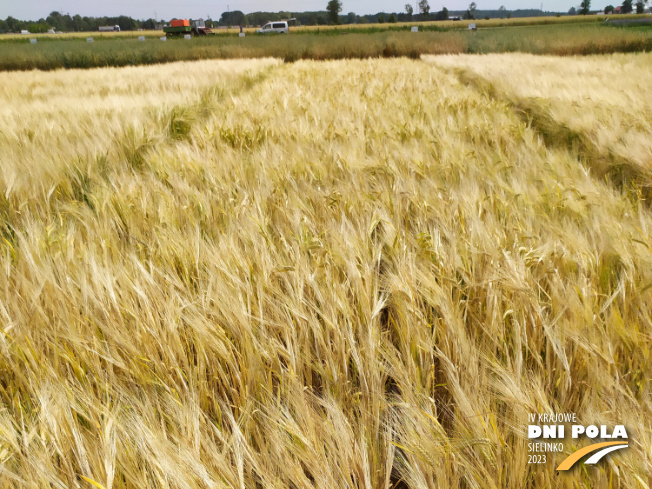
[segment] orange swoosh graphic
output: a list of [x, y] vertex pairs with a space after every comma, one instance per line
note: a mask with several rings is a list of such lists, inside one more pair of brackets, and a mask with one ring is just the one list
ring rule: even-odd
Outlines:
[[620, 441], [616, 442], [604, 442], [590, 445], [579, 450], [575, 452], [562, 461], [556, 470], [560, 471], [564, 471], [568, 470], [581, 458], [585, 455], [605, 447], [616, 445], [627, 445], [627, 442]]

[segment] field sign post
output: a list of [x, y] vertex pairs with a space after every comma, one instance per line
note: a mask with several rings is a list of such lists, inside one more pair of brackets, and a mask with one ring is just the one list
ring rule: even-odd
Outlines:
[[141, 42], [145, 41], [145, 39], [146, 41], [145, 36], [140, 36], [139, 35], [138, 40]]
[[164, 36], [159, 38], [161, 39], [159, 40], [163, 41], [167, 41], [167, 37]]
[[414, 26], [412, 27], [411, 28], [411, 32], [418, 32], [418, 26]]
[[31, 38], [30, 41], [31, 44], [37, 44], [37, 39], [33, 38]]
[[184, 37], [185, 40], [191, 40], [191, 37], [193, 37], [189, 34], [185, 34]]
[[468, 30], [476, 30], [476, 24], [474, 23], [470, 23], [468, 26]]
[[92, 37], [88, 37], [87, 40], [87, 42], [91, 43], [95, 41], [94, 40]]
[[245, 37], [245, 33], [244, 32], [240, 32], [239, 35], [239, 37]]

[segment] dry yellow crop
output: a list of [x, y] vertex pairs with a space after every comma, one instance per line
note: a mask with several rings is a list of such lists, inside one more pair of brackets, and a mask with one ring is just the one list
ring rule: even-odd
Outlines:
[[[34, 114], [10, 118], [0, 156], [0, 480], [5, 487], [203, 488], [224, 487], [356, 487], [388, 489], [403, 480], [403, 487], [649, 487], [652, 404], [650, 392], [652, 337], [652, 215], [641, 196], [587, 171], [574, 148], [549, 144], [508, 99], [464, 78], [447, 58], [430, 62], [408, 59], [280, 63], [269, 60], [182, 65], [197, 77], [186, 82], [160, 74], [169, 67], [0, 75], [5, 116], [22, 111], [42, 89], [57, 108], [47, 113], [52, 130]], [[571, 443], [544, 465], [528, 465], [527, 414], [538, 412], [576, 412], [583, 423], [627, 425], [630, 447], [602, 464], [559, 475], [554, 467], [575, 448]], [[37, 123], [39, 152], [49, 145], [58, 158], [36, 158], [24, 128]], [[583, 78], [558, 59], [557, 77], [582, 83]], [[111, 116], [95, 84], [102, 85], [120, 111]], [[76, 99], [91, 101], [70, 115], [63, 107]], [[587, 80], [600, 65], [597, 58], [585, 68]], [[88, 145], [60, 136], [82, 134]], [[625, 56], [614, 59], [635, 65], [640, 58]], [[489, 66], [475, 75], [493, 77]], [[649, 76], [639, 81], [649, 92]]]
[[42, 173], [57, 172], [60, 168], [85, 162], [104, 155], [114, 148], [116, 140], [126, 131], [142, 132], [156, 114], [164, 116], [174, 108], [191, 102], [202, 92], [229, 82], [245, 73], [252, 74], [278, 63], [276, 60], [263, 59], [255, 61], [220, 61], [180, 62], [146, 67], [110, 68], [91, 70], [60, 70], [52, 73], [34, 72], [0, 73], [0, 118], [3, 122], [0, 132], [0, 159], [3, 163], [1, 173], [6, 186], [16, 186], [22, 181], [29, 186], [44, 184]]
[[584, 154], [585, 165], [618, 180], [630, 180], [647, 189], [652, 189], [652, 140], [650, 136], [652, 124], [652, 98], [648, 95], [652, 85], [651, 54], [628, 55], [618, 54], [596, 57], [579, 57], [563, 58], [522, 54], [502, 55], [496, 54], [483, 56], [425, 57], [440, 66], [455, 70], [467, 82], [481, 89], [488, 89], [494, 97], [507, 101], [517, 107], [546, 136], [560, 144], [579, 143]]

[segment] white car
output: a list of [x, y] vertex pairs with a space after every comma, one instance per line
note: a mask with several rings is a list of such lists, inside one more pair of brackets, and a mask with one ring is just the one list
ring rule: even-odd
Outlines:
[[289, 33], [288, 21], [278, 21], [276, 22], [270, 22], [266, 24], [260, 29], [255, 32], [260, 33], [273, 33], [271, 32], [280, 33]]

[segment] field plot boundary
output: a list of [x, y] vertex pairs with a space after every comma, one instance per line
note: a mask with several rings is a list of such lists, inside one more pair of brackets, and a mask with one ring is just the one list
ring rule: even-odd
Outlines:
[[274, 57], [290, 62], [302, 59], [326, 60], [406, 57], [416, 59], [423, 55], [452, 54], [479, 54], [517, 52], [565, 56], [603, 54], [648, 51], [652, 49], [652, 30], [629, 29], [608, 26], [603, 22], [585, 22], [580, 24], [561, 23], [555, 24], [511, 25], [483, 28], [476, 30], [432, 28], [414, 33], [404, 30], [353, 30], [346, 28], [321, 31], [302, 30], [286, 35], [271, 36], [249, 35], [243, 38], [228, 35], [162, 42], [157, 37], [141, 43], [133, 37], [104, 37], [93, 43], [74, 38], [40, 38], [37, 44], [31, 45], [28, 38], [0, 40], [0, 71], [40, 70], [44, 71], [58, 69], [132, 66], [207, 59], [236, 59]]
[[606, 180], [619, 190], [628, 194], [639, 197], [648, 207], [652, 206], [652, 177], [651, 173], [629, 159], [611, 150], [604, 151], [597, 147], [588, 135], [574, 129], [551, 115], [544, 101], [531, 98], [516, 98], [498, 89], [494, 83], [469, 69], [459, 67], [451, 69], [438, 66], [455, 75], [461, 83], [479, 92], [492, 99], [505, 104], [513, 110], [515, 114], [538, 134], [549, 148], [566, 149], [588, 168], [597, 179]]

